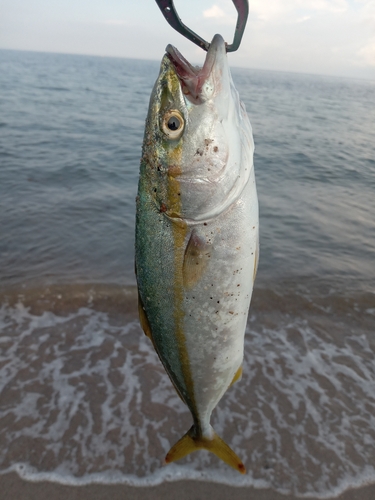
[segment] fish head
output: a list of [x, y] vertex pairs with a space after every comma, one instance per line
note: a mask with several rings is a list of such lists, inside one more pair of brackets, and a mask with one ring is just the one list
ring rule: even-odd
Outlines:
[[151, 97], [144, 144], [144, 156], [149, 160], [155, 185], [155, 202], [168, 215], [194, 221], [207, 220], [218, 215], [239, 197], [249, 177], [252, 166], [253, 146], [251, 127], [244, 107], [240, 101], [232, 80], [224, 40], [220, 35], [215, 34], [202, 67], [194, 67], [173, 46], [169, 45], [163, 58], [159, 76], [155, 84]]

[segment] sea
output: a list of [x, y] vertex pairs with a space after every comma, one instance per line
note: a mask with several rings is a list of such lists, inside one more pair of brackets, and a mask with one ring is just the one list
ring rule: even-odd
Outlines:
[[184, 479], [272, 489], [280, 493], [328, 498], [349, 488], [375, 482], [375, 81], [236, 68], [232, 68], [233, 79], [252, 123], [255, 143], [255, 168], [260, 210], [260, 262], [247, 325], [242, 380], [229, 389], [213, 413], [212, 424], [218, 434], [235, 450], [248, 468], [244, 477], [204, 450], [165, 467], [164, 454], [192, 425], [191, 415], [177, 395], [138, 321], [134, 267], [135, 201], [144, 128], [150, 93], [160, 66], [156, 61], [0, 50], [0, 471], [16, 471], [21, 477], [32, 481], [47, 480], [66, 484], [115, 483], [142, 487]]

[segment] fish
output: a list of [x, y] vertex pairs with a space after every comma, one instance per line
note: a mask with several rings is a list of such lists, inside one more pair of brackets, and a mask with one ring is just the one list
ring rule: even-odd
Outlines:
[[151, 94], [142, 150], [136, 209], [135, 264], [138, 289], [140, 322], [144, 332], [150, 339], [175, 389], [192, 414], [193, 425], [167, 453], [165, 462], [170, 463], [200, 449], [208, 450], [241, 473], [245, 473], [245, 466], [236, 454], [215, 432], [210, 423], [212, 412], [229, 387], [241, 377], [244, 352], [244, 337], [251, 297], [258, 264], [259, 242], [258, 203], [253, 164], [254, 144], [250, 122], [231, 77], [224, 39], [218, 34], [213, 37], [202, 68], [194, 67], [173, 46], [168, 45], [160, 67], [160, 72]]

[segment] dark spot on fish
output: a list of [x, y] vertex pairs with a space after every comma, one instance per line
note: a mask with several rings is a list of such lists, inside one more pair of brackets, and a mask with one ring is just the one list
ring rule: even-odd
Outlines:
[[216, 146], [213, 148], [214, 152], [218, 152], [218, 147]]
[[221, 301], [217, 301], [218, 305], [220, 302]]
[[153, 191], [156, 192], [157, 192], [157, 188], [154, 188]]
[[167, 207], [163, 202], [160, 206], [160, 212], [163, 213], [167, 211]]
[[240, 287], [240, 284], [237, 284], [237, 287]]
[[228, 311], [230, 312], [228, 313], [233, 315], [235, 313], [232, 311]]
[[207, 224], [208, 223], [204, 222], [204, 226], [207, 226]]
[[199, 148], [196, 150], [195, 156], [196, 155], [202, 156], [203, 154], [203, 150]]

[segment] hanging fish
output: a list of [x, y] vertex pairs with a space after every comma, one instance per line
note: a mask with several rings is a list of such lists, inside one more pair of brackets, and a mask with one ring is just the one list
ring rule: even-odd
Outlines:
[[139, 294], [139, 314], [143, 330], [150, 339], [176, 390], [191, 412], [193, 419], [193, 427], [171, 448], [166, 457], [167, 463], [177, 460], [198, 449], [207, 449], [243, 474], [246, 469], [238, 456], [214, 431], [210, 424], [211, 413], [231, 384], [241, 377], [244, 346], [244, 335], [258, 260], [258, 206], [253, 163], [254, 147], [250, 122], [231, 78], [224, 41], [220, 35], [214, 36], [202, 68], [193, 67], [171, 44], [167, 47], [150, 100], [143, 145], [137, 201], [136, 226], [136, 270]]

